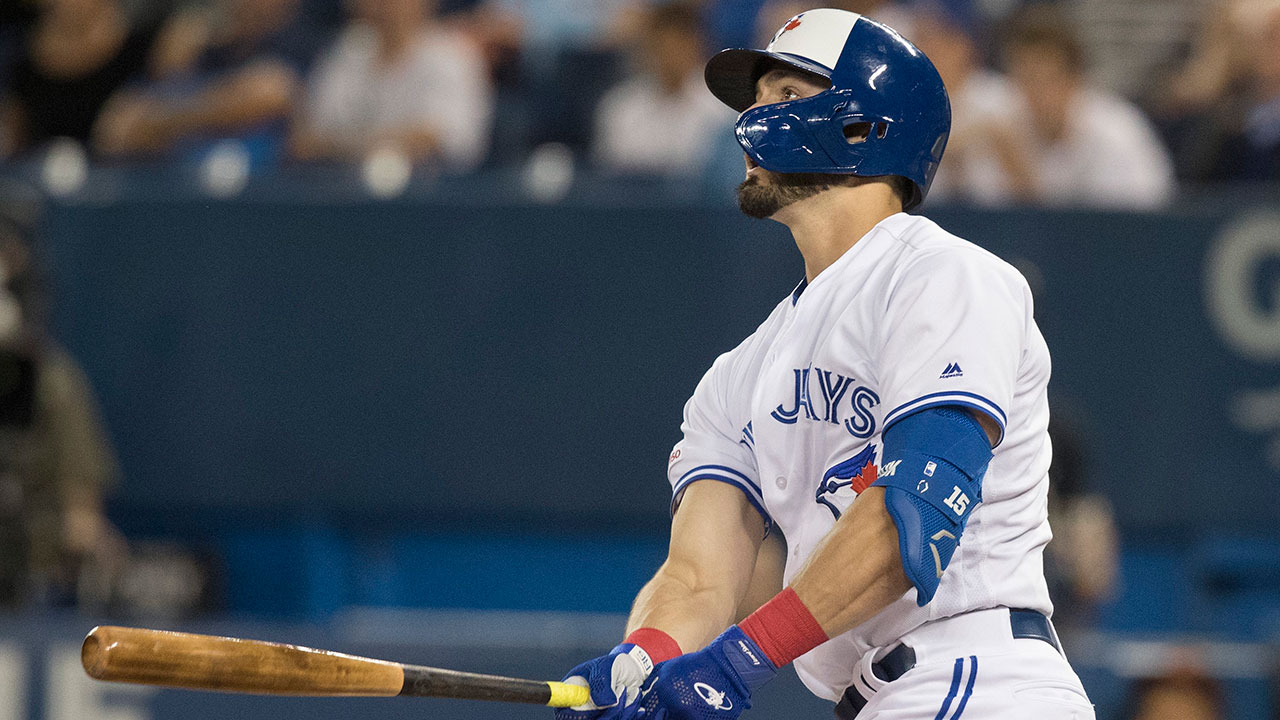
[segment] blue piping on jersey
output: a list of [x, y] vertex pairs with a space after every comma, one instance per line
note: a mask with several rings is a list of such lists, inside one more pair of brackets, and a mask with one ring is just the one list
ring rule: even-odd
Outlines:
[[1007, 422], [1007, 417], [1003, 410], [998, 405], [989, 399], [975, 393], [960, 391], [942, 391], [921, 396], [897, 407], [886, 415], [886, 425], [890, 422], [890, 418], [904, 409], [920, 401], [943, 396], [949, 397], [956, 396], [976, 399], [989, 405], [990, 409], [994, 409], [993, 419], [997, 421], [1003, 429]]
[[969, 677], [964, 694], [951, 720], [960, 720], [962, 714], [972, 694], [974, 688], [978, 666], [976, 656], [970, 656], [971, 668]]
[[935, 716], [934, 720], [943, 720], [958, 692], [963, 670], [964, 658], [956, 658], [954, 666], [953, 677], [949, 692], [937, 714]]
[[922, 405], [917, 408], [912, 408], [910, 412], [903, 413], [889, 421], [883, 428], [882, 432], [905, 418], [927, 409], [946, 406], [971, 408], [992, 419], [1000, 428], [1000, 435], [992, 448], [998, 447], [1004, 441], [1005, 425], [993, 414], [988, 406], [976, 404], [968, 401], [953, 399], [945, 399]]
[[676, 509], [676, 502], [684, 488], [695, 481], [702, 480], [714, 480], [728, 484], [742, 491], [749, 502], [760, 514], [764, 522], [766, 537], [771, 532], [774, 522], [762, 504], [762, 500], [753, 495], [742, 483], [730, 477], [712, 473], [707, 473], [689, 477], [687, 473], [676, 485], [673, 490], [670, 512], [673, 516]]
[[807, 277], [802, 279], [793, 291], [791, 296], [793, 307], [797, 303], [799, 298], [807, 287], [808, 283]]
[[748, 476], [741, 472], [731, 467], [720, 465], [702, 465], [694, 468], [684, 474], [677, 482], [677, 486], [685, 484], [687, 479], [691, 474], [707, 470], [714, 470], [724, 472], [741, 479], [748, 485], [762, 498], [762, 492], [760, 486]]
[[[949, 391], [929, 394], [903, 404], [886, 415], [882, 433], [907, 416], [926, 409], [942, 406], [960, 406], [974, 409], [991, 418], [1000, 427], [1000, 433], [993, 447], [998, 447], [1004, 440], [1006, 429], [1006, 417], [1004, 412], [997, 404], [977, 394], [957, 391]], [[913, 407], [914, 404], [930, 398], [940, 398], [930, 402]], [[975, 402], [963, 398], [974, 398], [981, 402]]]

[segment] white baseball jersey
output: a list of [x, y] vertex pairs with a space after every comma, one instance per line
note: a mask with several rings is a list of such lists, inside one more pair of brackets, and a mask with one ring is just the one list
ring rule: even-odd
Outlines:
[[[1050, 451], [1046, 387], [1051, 373], [1048, 349], [1034, 321], [1031, 293], [1022, 274], [996, 256], [945, 231], [928, 219], [900, 213], [885, 219], [815, 279], [782, 301], [752, 336], [715, 361], [684, 408], [683, 438], [672, 453], [668, 474], [676, 500], [691, 481], [717, 480], [738, 486], [769, 523], [784, 533], [789, 548], [784, 580], [789, 582], [868, 480], [827, 475], [830, 468], [879, 464], [883, 430], [908, 414], [933, 406], [958, 405], [991, 417], [1004, 431], [982, 483], [983, 502], [975, 509], [932, 603], [917, 608], [914, 588], [869, 621], [796, 659], [797, 673], [813, 693], [834, 701], [852, 681], [857, 661], [870, 649], [891, 646], [905, 633], [932, 620], [982, 608], [1009, 607], [1052, 611], [1042, 567], [1042, 549], [1051, 536], [1046, 516]], [[879, 476], [891, 475], [897, 467], [879, 466]]]

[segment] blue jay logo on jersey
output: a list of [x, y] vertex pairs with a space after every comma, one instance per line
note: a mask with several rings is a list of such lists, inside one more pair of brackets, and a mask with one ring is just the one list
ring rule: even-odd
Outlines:
[[[816, 367], [794, 369], [794, 396], [788, 402], [780, 403], [770, 415], [782, 424], [794, 424], [802, 415], [806, 420], [842, 425], [852, 436], [862, 439], [871, 437], [876, 432], [876, 419], [871, 410], [880, 404], [879, 396], [869, 388], [855, 385], [855, 379]], [[819, 394], [815, 397], [810, 389], [816, 383]]]
[[815, 493], [816, 502], [827, 507], [833, 514], [836, 519], [840, 518], [843, 510], [863, 491], [878, 479], [877, 467], [875, 463], [876, 445], [872, 443], [850, 458], [841, 462], [827, 470]]

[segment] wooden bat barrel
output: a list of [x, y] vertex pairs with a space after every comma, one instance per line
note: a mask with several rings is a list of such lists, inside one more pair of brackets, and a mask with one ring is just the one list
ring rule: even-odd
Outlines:
[[103, 626], [92, 629], [82, 645], [81, 659], [87, 674], [97, 679], [204, 690], [281, 695], [338, 696], [395, 696], [401, 691], [404, 675], [401, 666], [395, 663], [277, 643], [144, 629]]
[[588, 702], [588, 688], [556, 682], [545, 682], [395, 663], [311, 648], [262, 641], [134, 628], [102, 626], [92, 629], [83, 643], [81, 657], [83, 668], [95, 679], [189, 689], [294, 696], [395, 696], [442, 697], [540, 704], [555, 707], [571, 707]]

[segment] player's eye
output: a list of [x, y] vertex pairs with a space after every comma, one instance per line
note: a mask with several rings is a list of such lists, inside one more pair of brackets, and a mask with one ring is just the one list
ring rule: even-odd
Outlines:
[[781, 97], [783, 101], [787, 101], [799, 98], [800, 95], [797, 89], [791, 86], [784, 86], [781, 91]]

